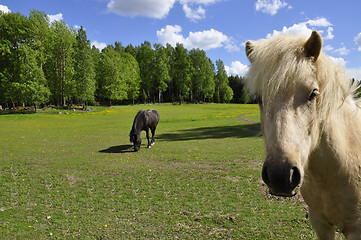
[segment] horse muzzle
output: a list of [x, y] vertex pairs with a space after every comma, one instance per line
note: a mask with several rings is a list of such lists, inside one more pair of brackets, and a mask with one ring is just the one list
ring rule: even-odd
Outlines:
[[302, 175], [300, 169], [296, 166], [283, 162], [278, 164], [270, 161], [266, 161], [263, 166], [262, 173], [262, 178], [265, 183], [268, 187], [272, 195], [290, 197], [296, 195], [300, 187], [301, 183]]

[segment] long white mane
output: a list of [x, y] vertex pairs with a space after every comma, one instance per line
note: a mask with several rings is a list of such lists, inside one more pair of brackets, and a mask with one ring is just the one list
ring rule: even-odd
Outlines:
[[320, 101], [318, 101], [318, 112], [325, 118], [336, 108], [349, 97], [353, 98], [353, 94], [357, 88], [355, 84], [351, 84], [350, 80], [346, 77], [346, 73], [342, 66], [335, 63], [331, 58], [322, 52], [315, 63], [312, 59], [304, 57], [304, 45], [307, 39], [302, 36], [289, 35], [285, 34], [267, 39], [263, 39], [255, 42], [253, 51], [249, 54], [249, 58], [253, 60], [246, 77], [246, 85], [249, 91], [250, 95], [257, 97], [261, 96], [263, 101], [272, 101], [275, 95], [283, 92], [287, 92], [290, 87], [298, 83], [299, 79], [307, 79], [308, 76], [316, 76], [316, 80], [320, 88]]

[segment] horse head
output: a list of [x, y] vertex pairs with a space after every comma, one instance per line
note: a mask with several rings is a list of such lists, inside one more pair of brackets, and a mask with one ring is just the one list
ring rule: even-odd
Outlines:
[[140, 133], [136, 133], [132, 131], [131, 132], [129, 135], [130, 137], [130, 142], [134, 144], [134, 151], [136, 151], [137, 152], [140, 148], [142, 140], [141, 142], [141, 140]]
[[318, 142], [319, 128], [317, 124], [317, 106], [320, 96], [320, 87], [313, 69], [320, 54], [322, 43], [320, 36], [315, 30], [308, 40], [283, 36], [246, 43], [246, 54], [251, 63], [247, 78], [247, 86], [250, 92], [259, 99], [262, 131], [265, 139], [266, 157], [262, 171], [262, 178], [273, 195], [292, 196], [296, 194], [302, 183], [304, 176], [304, 169], [312, 150]]

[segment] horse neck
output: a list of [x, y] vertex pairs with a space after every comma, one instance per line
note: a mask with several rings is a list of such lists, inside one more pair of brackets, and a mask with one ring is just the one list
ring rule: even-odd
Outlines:
[[311, 155], [309, 161], [309, 168], [314, 171], [318, 171], [318, 173], [328, 175], [333, 172], [337, 175], [345, 168], [344, 174], [348, 175], [352, 175], [359, 171], [361, 164], [361, 129], [359, 126], [361, 119], [361, 109], [358, 108], [353, 100], [349, 96], [341, 105], [330, 112], [328, 117], [324, 121], [320, 136], [319, 145]]
[[136, 120], [136, 118], [133, 123], [132, 130], [131, 129], [131, 134], [136, 134], [140, 132], [139, 125]]
[[143, 128], [144, 122], [144, 115], [143, 117], [142, 113], [138, 113], [135, 119], [134, 120], [132, 128], [132, 132], [137, 134], [141, 132]]
[[135, 121], [134, 123], [131, 131], [133, 133], [131, 134], [136, 134], [140, 133], [142, 129], [139, 125], [139, 123], [138, 125]]

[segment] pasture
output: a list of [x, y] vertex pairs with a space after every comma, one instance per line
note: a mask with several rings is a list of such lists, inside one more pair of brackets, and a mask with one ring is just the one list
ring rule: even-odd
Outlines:
[[[240, 115], [253, 121], [259, 122], [259, 111], [257, 105], [215, 104], [181, 105], [152, 105], [118, 106], [111, 108], [97, 107], [96, 111], [87, 113], [72, 112], [57, 114], [60, 110], [50, 110], [36, 114], [10, 115], [0, 115], [0, 239], [214, 239], [316, 239], [315, 234], [306, 216], [306, 212], [300, 202], [288, 199], [279, 199], [265, 195], [261, 185], [261, 170], [264, 159], [264, 142], [257, 129], [236, 118]], [[134, 152], [128, 136], [137, 110], [155, 108], [160, 112], [160, 120], [156, 133], [156, 144], [147, 150], [145, 132], [141, 134], [143, 142], [139, 152]]]

